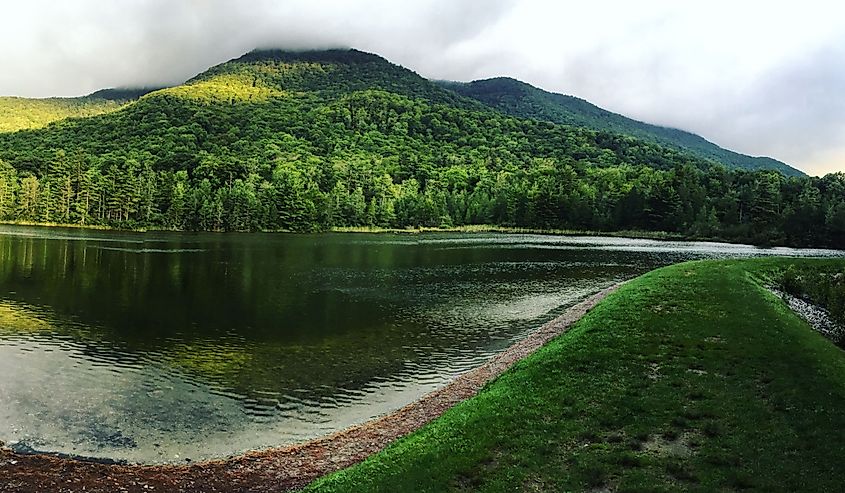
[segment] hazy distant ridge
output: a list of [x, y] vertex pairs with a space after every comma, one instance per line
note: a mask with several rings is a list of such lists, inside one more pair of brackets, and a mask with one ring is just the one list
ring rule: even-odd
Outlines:
[[510, 115], [590, 128], [594, 130], [625, 134], [690, 152], [702, 158], [714, 160], [731, 167], [746, 169], [775, 169], [789, 176], [800, 176], [804, 173], [780, 161], [767, 157], [753, 157], [725, 149], [695, 134], [682, 130], [645, 123], [603, 109], [577, 97], [548, 92], [513, 78], [501, 77], [464, 83], [445, 81], [440, 82], [443, 86], [495, 108]]

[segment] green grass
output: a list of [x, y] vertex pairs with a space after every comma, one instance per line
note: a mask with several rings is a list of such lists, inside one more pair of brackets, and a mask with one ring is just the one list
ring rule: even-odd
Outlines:
[[600, 304], [571, 329], [488, 385], [478, 396], [451, 409], [439, 419], [360, 464], [312, 483], [306, 491], [602, 491], [842, 491], [845, 477], [845, 353], [818, 334], [761, 286], [762, 282], [788, 266], [843, 265], [843, 260], [766, 259], [747, 261], [692, 262], [659, 269], [630, 282]]

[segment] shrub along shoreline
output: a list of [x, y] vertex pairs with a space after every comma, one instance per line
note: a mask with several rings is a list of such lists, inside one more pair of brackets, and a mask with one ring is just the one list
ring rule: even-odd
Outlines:
[[791, 269], [845, 268], [844, 260], [778, 259], [691, 262], [659, 269], [631, 281], [598, 305], [569, 331], [513, 367], [474, 398], [460, 404], [429, 425], [360, 464], [312, 483], [305, 491], [583, 491], [672, 491], [683, 490], [838, 491], [845, 482], [845, 416], [845, 353], [813, 330], [765, 287]]
[[[378, 234], [404, 234], [411, 235], [427, 233], [465, 233], [469, 234], [480, 233], [522, 234], [605, 237], [641, 239], [668, 241], [704, 241], [743, 244], [720, 237], [695, 237], [678, 233], [672, 233], [664, 231], [628, 230], [603, 231], [599, 230], [526, 228], [489, 224], [468, 225], [447, 227], [424, 227], [392, 228], [372, 226], [334, 227], [324, 231], [307, 232], [286, 230], [263, 230], [236, 232], [209, 230], [202, 231], [155, 227], [118, 227], [103, 225], [89, 225], [74, 223], [52, 223], [18, 220], [0, 220], [0, 225], [66, 229], [145, 233], [161, 232], [246, 234], [263, 233], [310, 234], [333, 233]], [[785, 245], [753, 245], [763, 247], [775, 246], [802, 247], [783, 244]]]
[[189, 230], [168, 228], [140, 227], [136, 228], [70, 223], [41, 222], [17, 220], [0, 220], [0, 225], [52, 228], [83, 229], [124, 232], [173, 232], [196, 233], [217, 233], [238, 234], [261, 233], [313, 234], [326, 233], [351, 233], [396, 234], [447, 233], [484, 233], [556, 235], [569, 236], [599, 236], [662, 240], [693, 241], [722, 241], [715, 238], [695, 238], [676, 233], [670, 233], [663, 231], [629, 230], [610, 231], [588, 230], [524, 228], [486, 224], [443, 227], [390, 228], [373, 226], [333, 227], [325, 231], [308, 232], [285, 230], [264, 230], [233, 232], [210, 230]]
[[779, 242], [749, 243], [719, 236], [700, 236], [657, 230], [606, 230], [537, 228], [506, 226], [491, 224], [482, 224], [441, 227], [419, 227], [397, 228], [370, 226], [333, 227], [324, 231], [296, 231], [285, 229], [266, 229], [251, 231], [196, 230], [155, 227], [139, 227], [96, 225], [72, 223], [40, 222], [20, 220], [0, 220], [0, 225], [37, 227], [42, 228], [65, 228], [70, 229], [144, 233], [163, 232], [186, 233], [211, 233], [244, 234], [269, 233], [304, 234], [339, 233], [372, 234], [404, 234], [411, 235], [429, 233], [456, 233], [479, 234], [487, 233], [574, 236], [625, 238], [665, 241], [710, 242], [755, 246], [761, 248], [779, 247], [829, 249], [823, 246], [810, 246]]

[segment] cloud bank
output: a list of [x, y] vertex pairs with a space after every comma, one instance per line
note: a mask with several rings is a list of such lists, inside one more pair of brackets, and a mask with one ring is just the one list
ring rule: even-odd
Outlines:
[[800, 3], [648, 0], [641, 2], [598, 0], [589, 3], [534, 0], [422, 0], [418, 1], [266, 0], [68, 0], [60, 2], [30, 0], [4, 2], [0, 7], [0, 94], [36, 97], [82, 95], [104, 87], [168, 85], [179, 83], [212, 66], [260, 46], [299, 49], [347, 46], [374, 52], [431, 78], [460, 80], [509, 75], [554, 92], [573, 94], [633, 118], [694, 131], [723, 146], [752, 155], [771, 155], [813, 174], [845, 170], [845, 9], [832, 2], [809, 0]]

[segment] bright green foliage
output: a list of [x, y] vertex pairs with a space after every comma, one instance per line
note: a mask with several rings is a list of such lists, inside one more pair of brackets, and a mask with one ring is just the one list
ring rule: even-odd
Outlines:
[[31, 99], [16, 97], [0, 97], [0, 133], [22, 130], [42, 128], [53, 122], [59, 121], [69, 118], [81, 118], [108, 113], [116, 111], [132, 101], [151, 91], [153, 89], [107, 89], [101, 90], [84, 97], [74, 98], [55, 98]]
[[728, 171], [709, 160], [633, 137], [507, 116], [375, 56], [347, 49], [315, 52], [254, 52], [212, 69], [181, 86], [153, 92], [120, 110], [106, 115], [60, 122], [46, 129], [0, 134], [0, 159], [11, 165], [10, 197], [0, 219], [59, 222], [127, 228], [144, 227], [198, 230], [324, 230], [333, 227], [430, 227], [487, 224], [532, 228], [611, 230], [661, 230], [690, 236], [767, 243], [834, 245], [845, 238], [845, 177], [787, 178], [776, 172]]
[[220, 103], [227, 103], [234, 104], [239, 102], [250, 101], [257, 102], [266, 101], [271, 97], [279, 97], [284, 96], [284, 92], [279, 89], [261, 84], [257, 84], [253, 79], [241, 76], [225, 74], [184, 85], [166, 89], [159, 91], [158, 95], [166, 95], [189, 99], [205, 104]]
[[430, 102], [468, 108], [484, 108], [479, 103], [446, 90], [408, 70], [392, 63], [376, 55], [355, 50], [338, 50], [291, 52], [272, 50], [256, 50], [230, 62], [216, 66], [187, 82], [190, 84], [226, 75], [246, 78], [258, 86], [284, 88], [287, 92], [316, 93], [327, 99], [333, 99], [352, 92], [373, 89], [404, 95], [411, 98], [424, 99]]
[[0, 97], [0, 132], [8, 132], [26, 129], [32, 129], [44, 127], [53, 122], [72, 117], [78, 118], [92, 116], [115, 111], [124, 105], [120, 102], [111, 100], [95, 98], [64, 98], [30, 99], [14, 97]]
[[479, 395], [452, 408], [440, 418], [356, 466], [314, 482], [306, 492], [565, 491], [671, 492], [678, 491], [838, 491], [845, 482], [845, 428], [841, 410], [845, 407], [845, 353], [816, 332], [762, 285], [790, 264], [797, 270], [845, 267], [843, 261], [768, 259], [764, 260], [685, 263], [654, 271], [625, 285], [592, 310], [570, 330], [518, 364], [483, 389]]

